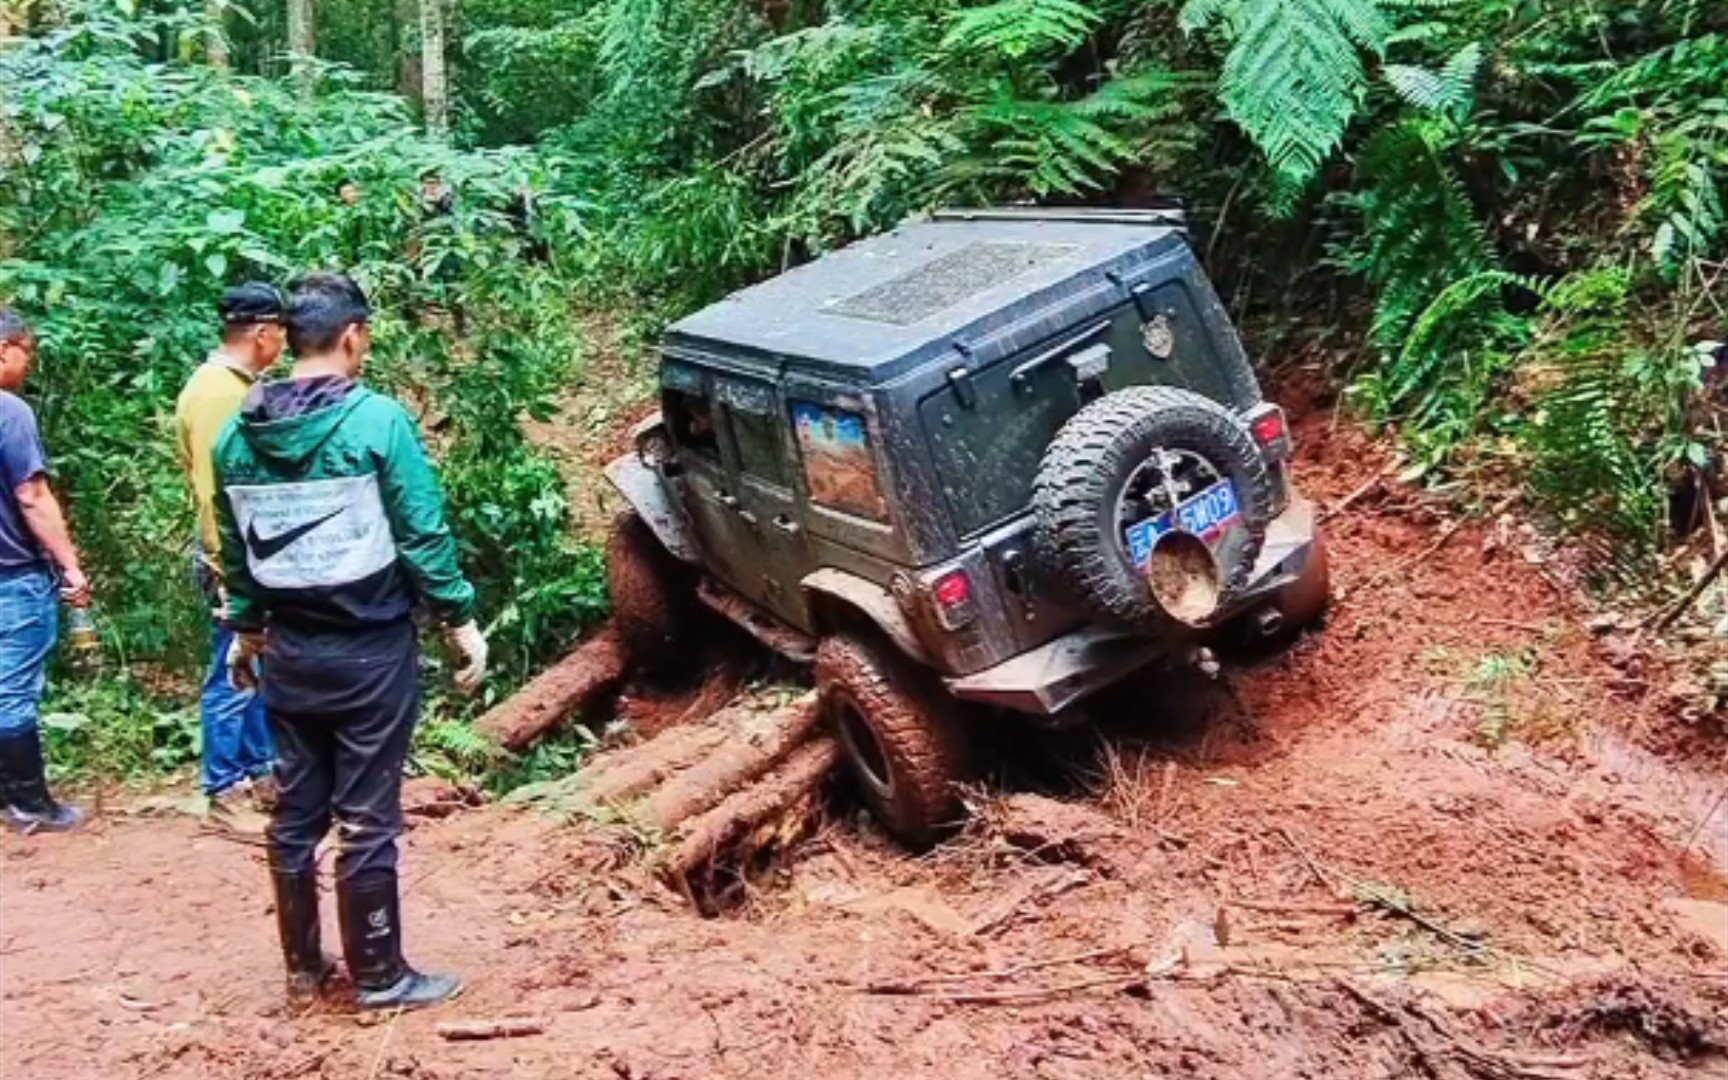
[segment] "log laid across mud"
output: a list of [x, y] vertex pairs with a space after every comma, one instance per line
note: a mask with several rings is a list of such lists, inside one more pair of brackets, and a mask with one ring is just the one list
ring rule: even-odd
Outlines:
[[715, 716], [711, 723], [729, 733], [724, 742], [689, 768], [676, 774], [641, 802], [634, 815], [640, 823], [663, 833], [710, 809], [764, 775], [810, 736], [820, 722], [814, 695], [808, 693], [796, 701], [767, 712], [746, 706], [730, 708]]
[[799, 746], [781, 763], [753, 783], [729, 795], [712, 808], [680, 825], [658, 865], [661, 875], [688, 893], [699, 884], [703, 875], [717, 863], [745, 864], [758, 851], [783, 849], [809, 833], [822, 814], [822, 789], [840, 761], [840, 749], [835, 739], [822, 735]]
[[578, 647], [574, 652], [530, 682], [519, 692], [487, 712], [474, 724], [477, 731], [508, 751], [521, 751], [551, 732], [595, 697], [614, 689], [626, 674], [626, 653], [619, 639], [608, 629]]

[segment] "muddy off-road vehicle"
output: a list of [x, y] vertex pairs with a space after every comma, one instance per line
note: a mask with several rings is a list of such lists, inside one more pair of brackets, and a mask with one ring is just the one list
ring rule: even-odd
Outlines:
[[1326, 602], [1326, 567], [1310, 504], [1295, 496], [1286, 471], [1292, 445], [1281, 408], [1264, 400], [1244, 350], [1175, 216], [1161, 213], [975, 211], [940, 215], [855, 244], [722, 301], [670, 327], [662, 344], [662, 411], [635, 431], [635, 452], [612, 464], [608, 475], [633, 509], [618, 519], [609, 548], [615, 625], [635, 657], [653, 668], [690, 651], [698, 599], [782, 654], [814, 665], [820, 702], [872, 809], [903, 840], [925, 844], [959, 814], [956, 786], [973, 761], [967, 742], [991, 727], [961, 715], [985, 705], [1065, 722], [1088, 695], [1157, 658], [1190, 655], [1223, 633], [1282, 636], [1318, 618]]

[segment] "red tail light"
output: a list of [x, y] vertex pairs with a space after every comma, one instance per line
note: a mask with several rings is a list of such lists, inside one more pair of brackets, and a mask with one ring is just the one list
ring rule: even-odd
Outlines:
[[953, 570], [936, 579], [928, 586], [933, 605], [936, 622], [945, 630], [956, 631], [968, 626], [976, 616], [972, 582], [964, 570]]
[[1276, 405], [1268, 403], [1256, 408], [1247, 415], [1246, 420], [1251, 435], [1269, 461], [1282, 462], [1289, 458], [1293, 449], [1291, 434], [1284, 411]]
[[962, 571], [956, 571], [938, 580], [933, 587], [933, 594], [938, 603], [945, 608], [957, 608], [967, 603], [971, 598], [971, 583], [967, 575]]
[[1254, 421], [1252, 431], [1255, 438], [1262, 446], [1273, 446], [1288, 437], [1286, 418], [1281, 409], [1275, 409], [1264, 414]]

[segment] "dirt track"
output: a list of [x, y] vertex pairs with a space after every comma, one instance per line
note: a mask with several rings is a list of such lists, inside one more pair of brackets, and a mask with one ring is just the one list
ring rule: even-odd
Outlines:
[[[392, 1021], [284, 1013], [260, 852], [175, 821], [109, 818], [79, 837], [0, 840], [0, 1069], [5, 1078], [763, 1077], [1611, 1078], [1728, 1075], [1728, 810], [1701, 825], [1722, 779], [1719, 748], [1684, 750], [1645, 675], [1604, 663], [1577, 613], [1526, 559], [1517, 530], [1467, 528], [1427, 555], [1437, 532], [1412, 494], [1368, 496], [1329, 526], [1341, 602], [1326, 633], [1219, 686], [1151, 677], [1115, 696], [1105, 741], [1008, 734], [1030, 760], [1061, 758], [1097, 778], [1095, 793], [1058, 768], [1013, 769], [1012, 789], [1043, 783], [1064, 801], [989, 798], [970, 834], [920, 862], [906, 859], [849, 820], [835, 824], [734, 917], [702, 921], [638, 871], [617, 839], [496, 808], [416, 827], [405, 859], [410, 955], [466, 974], [470, 990], [451, 1008]], [[1370, 448], [1318, 411], [1302, 426], [1304, 486], [1324, 503], [1356, 489], [1375, 466]], [[545, 1034], [502, 1042], [443, 1043], [436, 1022], [526, 1013], [549, 1019]], [[1020, 964], [1083, 954], [1086, 960], [992, 976]], [[1043, 997], [976, 998], [1107, 981]], [[973, 976], [908, 986], [936, 973]]]

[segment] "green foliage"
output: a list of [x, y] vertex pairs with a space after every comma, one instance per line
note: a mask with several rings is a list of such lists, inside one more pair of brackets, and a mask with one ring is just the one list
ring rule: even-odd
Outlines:
[[1531, 486], [1567, 527], [1604, 543], [1606, 568], [1626, 575], [1645, 570], [1664, 535], [1666, 503], [1664, 481], [1677, 466], [1708, 464], [1708, 451], [1690, 432], [1686, 407], [1700, 387], [1702, 356], [1682, 346], [1665, 349], [1637, 334], [1632, 277], [1618, 266], [1573, 274], [1550, 290], [1543, 305], [1541, 332], [1524, 359], [1536, 388], [1524, 432], [1532, 453]]
[[1099, 21], [1098, 15], [1086, 5], [1072, 0], [1001, 0], [978, 7], [963, 8], [952, 15], [944, 43], [946, 47], [981, 51], [998, 50], [1007, 58], [1015, 59], [1035, 53], [1065, 52], [1082, 42]]
[[1315, 174], [1339, 146], [1367, 91], [1368, 76], [1362, 55], [1382, 56], [1395, 27], [1387, 0], [1189, 0], [1182, 9], [1181, 26], [1189, 32], [1211, 31], [1228, 47], [1220, 74], [1219, 95], [1228, 114], [1263, 150], [1274, 171], [1299, 182]]
[[1402, 100], [1413, 107], [1460, 121], [1472, 110], [1475, 100], [1475, 83], [1483, 62], [1482, 45], [1473, 42], [1467, 45], [1437, 70], [1417, 65], [1388, 65], [1385, 70], [1386, 80]]
[[54, 770], [82, 777], [117, 779], [142, 778], [195, 765], [201, 751], [201, 732], [195, 698], [148, 689], [128, 669], [115, 672], [79, 671], [57, 680], [41, 714], [41, 730]]
[[[397, 98], [334, 87], [310, 103], [270, 79], [220, 77], [200, 67], [153, 65], [133, 52], [124, 22], [97, 20], [0, 55], [0, 81], [7, 89], [6, 125], [0, 129], [0, 297], [21, 307], [42, 331], [42, 362], [31, 387], [83, 547], [94, 569], [115, 652], [190, 673], [205, 661], [208, 630], [184, 568], [192, 518], [169, 430], [174, 398], [186, 376], [215, 343], [214, 298], [227, 283], [248, 278], [284, 280], [314, 266], [349, 269], [368, 288], [377, 309], [373, 379], [400, 393], [420, 413], [440, 454], [466, 564], [477, 581], [507, 680], [556, 650], [605, 606], [595, 555], [570, 539], [561, 484], [554, 469], [520, 434], [521, 417], [549, 415], [551, 397], [578, 369], [579, 344], [566, 269], [534, 255], [540, 243], [562, 251], [580, 234], [571, 203], [550, 193], [539, 198], [531, 221], [517, 212], [520, 191], [545, 182], [534, 159], [517, 151], [461, 152], [420, 136]], [[449, 213], [430, 213], [421, 197], [421, 177], [436, 171], [457, 194]], [[347, 206], [337, 195], [344, 180], [359, 185], [359, 205]]]

